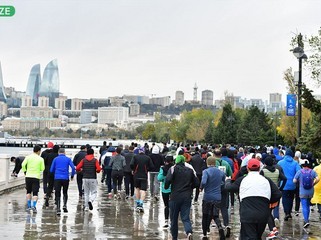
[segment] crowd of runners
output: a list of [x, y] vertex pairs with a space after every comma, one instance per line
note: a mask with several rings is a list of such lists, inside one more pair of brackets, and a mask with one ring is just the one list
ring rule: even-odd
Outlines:
[[[129, 145], [112, 146], [104, 141], [103, 145], [99, 150], [99, 154], [95, 154], [94, 149], [88, 144], [80, 147], [80, 151], [71, 159], [65, 155], [65, 149], [49, 142], [48, 149], [41, 151], [40, 146], [35, 146], [32, 154], [19, 163], [26, 177], [27, 203], [27, 210], [37, 214], [37, 203], [41, 177], [43, 177], [43, 189], [45, 196], [45, 207], [49, 206], [54, 193], [54, 204], [58, 215], [69, 211], [67, 207], [69, 183], [76, 175], [79, 197], [83, 204], [83, 211], [93, 211], [97, 194], [98, 178], [106, 188], [106, 196], [116, 200], [135, 200], [135, 212], [143, 213], [147, 194], [149, 201], [163, 201], [165, 221], [162, 228], [169, 228], [173, 239], [178, 239], [178, 220], [180, 216], [187, 239], [193, 239], [193, 226], [190, 218], [191, 206], [202, 204], [202, 225], [203, 239], [207, 239], [213, 223], [217, 228], [220, 239], [231, 238], [230, 214], [234, 214], [235, 201], [239, 202], [240, 227], [239, 239], [243, 240], [254, 239], [261, 239], [266, 228], [270, 229], [265, 239], [276, 239], [279, 233], [280, 221], [288, 221], [294, 215], [298, 216], [301, 208], [303, 222], [303, 228], [308, 229], [310, 224], [309, 217], [311, 205], [316, 205], [321, 218], [321, 183], [318, 184], [321, 171], [321, 166], [311, 153], [304, 154], [293, 147], [238, 147], [234, 145], [217, 146], [213, 145], [151, 144], [140, 145], [134, 142]], [[284, 218], [280, 219], [280, 204], [284, 212]], [[101, 178], [96, 177], [101, 172]], [[14, 173], [20, 170], [15, 168]]]

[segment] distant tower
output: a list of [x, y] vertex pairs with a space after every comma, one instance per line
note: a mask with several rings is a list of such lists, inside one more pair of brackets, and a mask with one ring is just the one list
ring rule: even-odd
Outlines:
[[42, 80], [39, 91], [39, 96], [42, 96], [49, 97], [49, 106], [55, 107], [54, 106], [55, 102], [55, 98], [59, 98], [59, 74], [57, 60], [55, 59], [50, 62], [47, 65], [44, 71]]
[[2, 72], [1, 65], [1, 61], [0, 64], [0, 101], [5, 102], [6, 102], [7, 98], [6, 100], [6, 97], [3, 84]]
[[194, 90], [193, 93], [193, 101], [196, 102], [197, 100], [197, 92], [198, 86], [197, 88], [196, 82], [193, 89]]
[[38, 99], [40, 86], [41, 82], [40, 65], [41, 64], [37, 64], [33, 66], [30, 72], [26, 91], [26, 95], [30, 96], [32, 101], [33, 106], [38, 104]]

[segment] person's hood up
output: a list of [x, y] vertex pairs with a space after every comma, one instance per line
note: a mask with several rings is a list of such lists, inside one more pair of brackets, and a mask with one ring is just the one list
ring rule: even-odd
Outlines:
[[116, 151], [115, 147], [111, 146], [108, 148], [108, 152], [115, 152]]
[[288, 162], [292, 162], [295, 160], [289, 155], [285, 155], [287, 156], [284, 156], [283, 160], [287, 161]]

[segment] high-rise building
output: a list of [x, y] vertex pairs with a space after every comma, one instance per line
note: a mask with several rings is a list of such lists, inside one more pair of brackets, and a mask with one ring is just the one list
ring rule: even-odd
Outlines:
[[37, 105], [41, 81], [40, 64], [35, 64], [31, 69], [29, 76], [28, 82], [27, 84], [26, 95], [30, 96], [32, 100], [32, 104], [35, 106]]
[[87, 124], [91, 123], [92, 119], [92, 110], [90, 109], [85, 109], [81, 111], [80, 118], [80, 124]]
[[175, 96], [175, 105], [184, 105], [184, 92], [182, 91], [176, 91]]
[[65, 96], [59, 96], [59, 97], [55, 99], [55, 108], [63, 111], [64, 110], [66, 109], [66, 103], [67, 97]]
[[201, 100], [203, 105], [210, 106], [214, 105], [213, 104], [213, 91], [209, 90], [206, 90], [202, 91], [202, 100]]
[[165, 96], [167, 97], [160, 97], [150, 98], [149, 103], [149, 104], [153, 104], [160, 105], [164, 107], [171, 105], [170, 104], [170, 96]]
[[115, 124], [115, 125], [119, 124], [123, 124], [128, 123], [129, 112], [129, 108], [127, 107], [101, 107], [99, 108], [98, 109], [98, 124]]
[[49, 106], [55, 107], [54, 106], [55, 102], [55, 98], [59, 98], [59, 74], [57, 60], [55, 59], [50, 62], [47, 65], [44, 71], [42, 81], [40, 85], [39, 96], [42, 96], [49, 97]]
[[149, 98], [148, 96], [132, 95], [123, 95], [123, 99], [124, 99], [130, 103], [146, 104], [149, 104]]
[[81, 99], [75, 98], [71, 100], [71, 110], [74, 111], [78, 111], [82, 110], [82, 106], [83, 100]]
[[31, 96], [28, 95], [21, 98], [21, 107], [32, 107], [32, 100]]
[[6, 102], [7, 99], [6, 98], [5, 91], [4, 90], [3, 79], [1, 65], [1, 61], [0, 64], [0, 101], [2, 102]]
[[0, 117], [2, 118], [8, 115], [8, 108], [6, 103], [2, 102], [0, 102]]
[[49, 99], [48, 97], [40, 96], [38, 99], [38, 107], [49, 107]]

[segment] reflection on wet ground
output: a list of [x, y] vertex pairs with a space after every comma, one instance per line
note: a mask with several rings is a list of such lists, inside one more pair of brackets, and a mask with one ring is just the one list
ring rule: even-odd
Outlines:
[[[0, 196], [0, 239], [42, 239], [51, 240], [58, 239], [62, 240], [67, 239], [148, 239], [171, 239], [169, 230], [165, 230], [161, 227], [164, 223], [163, 205], [162, 201], [147, 200], [144, 206], [146, 211], [143, 214], [134, 212], [134, 199], [128, 199], [116, 200], [107, 197], [106, 187], [99, 183], [99, 191], [97, 200], [94, 204], [94, 210], [86, 212], [82, 210], [82, 200], [79, 201], [76, 183], [75, 181], [70, 183], [68, 206], [69, 213], [64, 213], [59, 217], [57, 216], [51, 200], [49, 208], [43, 208], [44, 201], [42, 192], [37, 205], [38, 214], [26, 213], [25, 190], [23, 189], [17, 190]], [[311, 212], [311, 225], [308, 231], [304, 231], [302, 227], [303, 223], [302, 215], [298, 216], [293, 215], [293, 219], [286, 222], [281, 221], [280, 234], [279, 239], [321, 239], [321, 231], [318, 211]], [[201, 218], [201, 205], [192, 205], [191, 216], [194, 230], [193, 239], [202, 239]], [[230, 214], [232, 230], [233, 234], [230, 239], [237, 239], [239, 230], [239, 220], [237, 206], [235, 206], [235, 214]], [[209, 238], [214, 240], [218, 239], [218, 230], [212, 226]], [[179, 229], [179, 239], [187, 239], [180, 222]], [[281, 219], [283, 219], [282, 209], [280, 209]], [[268, 232], [267, 228], [263, 240]]]

